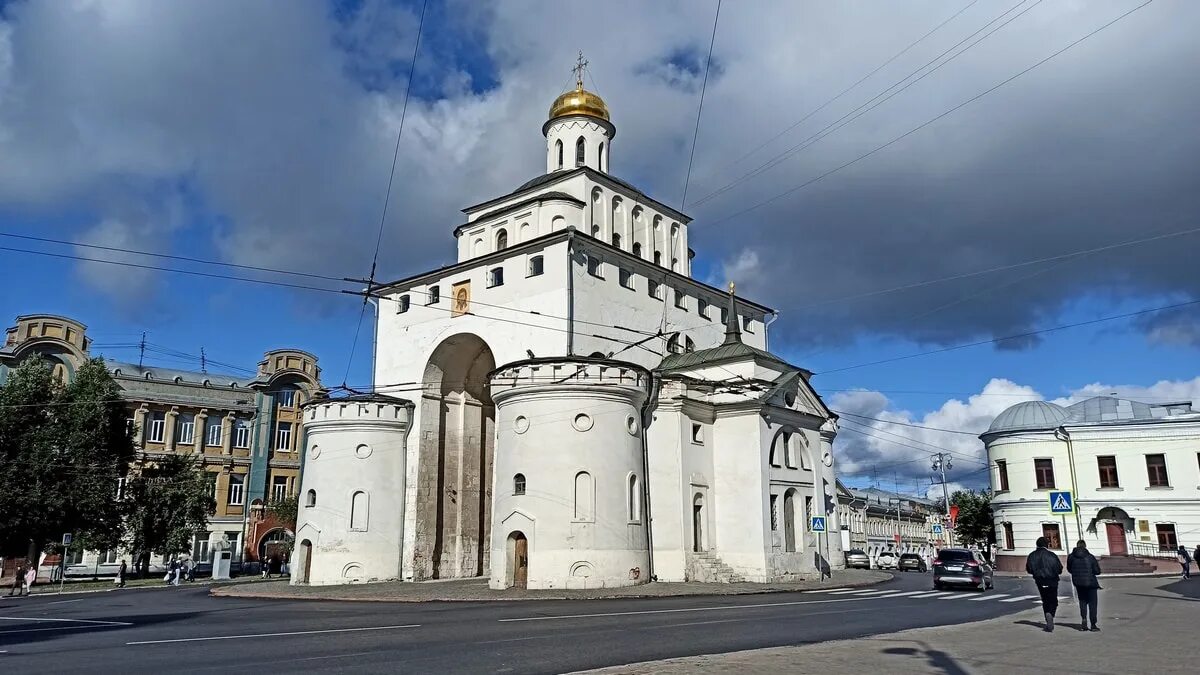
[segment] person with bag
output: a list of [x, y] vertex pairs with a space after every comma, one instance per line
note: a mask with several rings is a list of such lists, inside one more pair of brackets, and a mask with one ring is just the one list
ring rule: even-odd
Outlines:
[[1058, 590], [1059, 578], [1063, 571], [1063, 567], [1057, 555], [1051, 552], [1048, 548], [1049, 540], [1043, 536], [1036, 539], [1036, 549], [1027, 556], [1026, 570], [1033, 578], [1037, 586], [1042, 603], [1046, 624], [1044, 631], [1053, 632], [1054, 625], [1053, 621], [1058, 605]]
[[1182, 579], [1190, 579], [1190, 568], [1192, 560], [1185, 546], [1181, 544], [1178, 546], [1177, 559], [1182, 568]]
[[1089, 630], [1093, 632], [1098, 632], [1098, 591], [1100, 587], [1097, 575], [1101, 575], [1101, 569], [1095, 556], [1088, 551], [1084, 540], [1078, 540], [1076, 547], [1068, 557], [1067, 562], [1067, 570], [1071, 576], [1079, 603], [1082, 623], [1081, 630]]

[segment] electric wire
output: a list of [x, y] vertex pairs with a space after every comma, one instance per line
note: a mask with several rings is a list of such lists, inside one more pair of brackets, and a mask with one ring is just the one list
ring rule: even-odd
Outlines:
[[706, 60], [699, 101], [694, 132], [680, 206], [681, 210], [686, 204], [686, 200], [696, 149], [707, 82], [709, 74], [721, 6], [721, 0], [717, 0], [708, 55]]

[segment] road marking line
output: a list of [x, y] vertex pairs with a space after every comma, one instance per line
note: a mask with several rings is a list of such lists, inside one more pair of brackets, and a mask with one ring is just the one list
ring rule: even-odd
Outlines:
[[888, 598], [901, 597], [921, 595], [922, 594], [927, 593], [927, 591], [909, 591], [907, 592], [896, 592], [878, 596], [876, 597], [883, 598]]
[[80, 599], [62, 600], [53, 602], [43, 603], [46, 605], [63, 604], [68, 603], [79, 602], [84, 600], [87, 598], [78, 598]]
[[972, 601], [981, 601], [994, 600], [1002, 598], [1007, 597], [1007, 594], [986, 594], [980, 597], [972, 598]]
[[134, 624], [127, 622], [75, 619], [53, 618], [17, 617], [0, 617], [0, 620], [42, 622], [54, 622], [79, 623], [101, 625], [109, 625], [128, 626]]
[[872, 590], [850, 589], [848, 590], [840, 591], [830, 594], [833, 595], [871, 595], [883, 593], [887, 593], [887, 590]]
[[839, 603], [860, 601], [868, 598], [844, 598], [838, 599], [807, 601], [797, 601], [705, 607], [652, 610], [644, 610], [587, 614], [521, 617], [497, 619], [498, 622], [513, 622], [536, 621], [623, 616], [706, 611], [715, 611], [737, 609], [749, 609], [788, 606]]
[[954, 592], [956, 593], [951, 593], [946, 596], [938, 598], [940, 600], [953, 600], [962, 599], [972, 597], [960, 592]]
[[421, 627], [417, 624], [334, 629], [256, 634], [217, 636], [155, 640], [137, 641], [127, 642], [126, 645], [140, 645], [220, 640], [239, 639], [318, 634], [372, 631]]
[[951, 595], [951, 592], [939, 591], [933, 592], [925, 592], [922, 594], [914, 596], [912, 597], [919, 598], [929, 598], [942, 596], [947, 595]]
[[851, 590], [844, 587], [835, 587], [837, 588], [823, 589], [819, 589], [813, 590], [803, 591], [803, 593], [813, 594], [814, 593], [831, 593], [836, 591]]
[[1000, 601], [1007, 603], [1016, 602], [1030, 599], [1038, 597], [1034, 595], [1022, 595], [1024, 596], [1019, 596], [1002, 600]]

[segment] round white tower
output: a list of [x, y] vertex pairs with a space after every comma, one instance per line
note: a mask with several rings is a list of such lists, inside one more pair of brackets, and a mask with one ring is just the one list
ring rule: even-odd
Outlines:
[[608, 172], [612, 140], [615, 136], [615, 127], [611, 124], [607, 104], [597, 95], [583, 88], [583, 71], [586, 64], [581, 55], [575, 69], [576, 75], [576, 88], [559, 96], [551, 106], [548, 120], [543, 126], [543, 133], [547, 140], [547, 173], [559, 170], [568, 170], [585, 165], [601, 172]]
[[491, 394], [497, 408], [490, 587], [585, 588], [628, 586], [648, 581], [647, 526], [644, 507], [643, 410], [651, 375], [635, 364], [607, 359], [568, 357], [524, 360], [502, 366], [491, 374]]
[[413, 402], [381, 395], [366, 395], [337, 399], [316, 400], [304, 408], [304, 422], [307, 444], [297, 515], [296, 544], [292, 557], [291, 584], [339, 584], [399, 578], [401, 573], [401, 547], [403, 539], [406, 441], [411, 425]]

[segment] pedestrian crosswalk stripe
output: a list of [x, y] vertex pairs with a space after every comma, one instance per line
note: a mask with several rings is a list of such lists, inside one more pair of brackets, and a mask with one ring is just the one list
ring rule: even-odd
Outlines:
[[972, 597], [963, 592], [956, 592], [940, 598], [939, 599], [943, 600], [962, 599]]
[[1007, 594], [986, 594], [980, 597], [972, 598], [972, 601], [977, 601], [996, 600], [1002, 598], [1007, 597]]
[[950, 595], [953, 593], [941, 591], [937, 591], [935, 592], [927, 592], [921, 595], [914, 596], [912, 597], [922, 598], [937, 597], [939, 596]]
[[835, 595], [868, 595], [888, 592], [884, 590], [873, 590], [851, 589], [839, 591], [830, 594]]
[[926, 593], [928, 591], [910, 591], [906, 592], [896, 592], [878, 596], [876, 597], [885, 598], [900, 597], [911, 596], [915, 596]]
[[1024, 595], [1022, 596], [1018, 596], [1002, 600], [1000, 601], [1005, 603], [1016, 602], [1031, 599], [1039, 597], [1035, 595]]
[[835, 591], [839, 591], [850, 590], [844, 587], [834, 587], [836, 588], [823, 589], [819, 589], [804, 591], [804, 593], [830, 593]]

